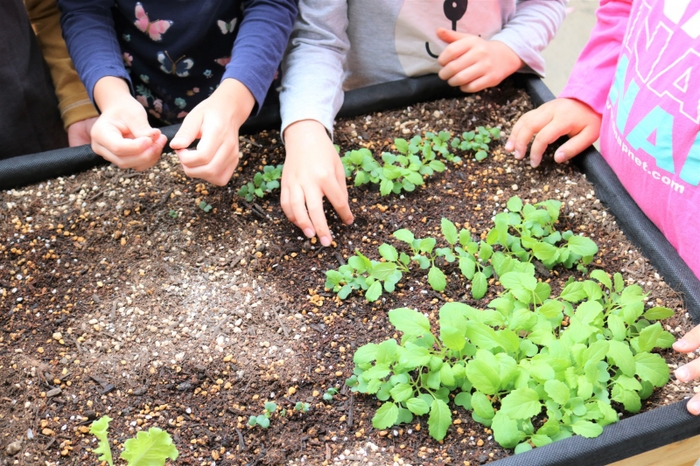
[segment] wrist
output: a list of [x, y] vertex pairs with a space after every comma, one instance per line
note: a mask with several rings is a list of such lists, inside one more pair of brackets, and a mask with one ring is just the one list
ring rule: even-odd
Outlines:
[[505, 43], [498, 40], [494, 40], [492, 41], [493, 46], [497, 48], [498, 55], [503, 64], [503, 69], [508, 70], [508, 75], [512, 74], [525, 66], [524, 62], [516, 52]]
[[95, 105], [103, 112], [113, 105], [123, 102], [125, 98], [132, 98], [128, 83], [122, 78], [111, 76], [105, 76], [97, 81], [93, 90], [93, 96], [95, 101]]
[[256, 99], [250, 90], [240, 81], [234, 78], [227, 78], [222, 81], [214, 93], [217, 94], [217, 99], [224, 99], [224, 101], [231, 103], [234, 111], [234, 118], [240, 125], [249, 117], [256, 103]]
[[318, 120], [308, 119], [294, 122], [286, 127], [283, 132], [283, 138], [286, 143], [288, 143], [307, 138], [326, 138], [330, 139], [328, 132], [324, 126]]

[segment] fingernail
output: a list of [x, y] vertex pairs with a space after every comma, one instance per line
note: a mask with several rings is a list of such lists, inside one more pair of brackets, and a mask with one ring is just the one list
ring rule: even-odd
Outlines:
[[674, 371], [674, 373], [676, 377], [679, 381], [685, 382], [685, 381], [689, 380], [690, 376], [688, 369], [684, 367], [680, 367]]
[[690, 413], [694, 415], [696, 415], [700, 414], [700, 400], [696, 400], [692, 399], [688, 403], [687, 408]]
[[506, 145], [505, 146], [505, 150], [510, 152], [511, 151], [513, 150], [513, 143], [511, 141], [507, 141]]
[[303, 232], [304, 233], [306, 237], [310, 238], [314, 236], [315, 234], [314, 230], [310, 228], [306, 228], [308, 229], [304, 229]]
[[565, 153], [562, 151], [557, 151], [554, 156], [555, 161], [559, 163], [565, 161]]
[[689, 348], [689, 346], [688, 342], [683, 339], [681, 339], [673, 343], [673, 349], [677, 351], [681, 351], [685, 350]]
[[331, 238], [327, 236], [323, 236], [319, 238], [321, 243], [324, 247], [327, 247], [331, 245]]
[[345, 225], [349, 226], [353, 224], [354, 221], [354, 217], [345, 222]]
[[522, 157], [521, 153], [517, 150], [515, 150], [514, 153], [515, 158], [517, 159], [521, 159]]

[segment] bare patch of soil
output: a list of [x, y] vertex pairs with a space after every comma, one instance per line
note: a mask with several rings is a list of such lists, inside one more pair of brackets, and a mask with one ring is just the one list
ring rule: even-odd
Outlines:
[[[352, 355], [360, 345], [393, 336], [386, 311], [409, 306], [433, 316], [449, 295], [478, 307], [457, 277], [444, 294], [425, 290], [425, 280], [412, 280], [372, 305], [356, 294], [342, 302], [324, 288], [325, 271], [337, 267], [358, 248], [370, 256], [398, 228], [409, 228], [419, 236], [438, 235], [442, 216], [479, 235], [490, 227], [492, 218], [513, 194], [533, 203], [551, 198], [563, 201], [562, 228], [582, 232], [596, 241], [600, 250], [594, 264], [610, 272], [622, 271], [629, 282], [641, 284], [653, 302], [676, 309], [677, 314], [663, 323], [672, 333], [684, 332], [692, 325], [679, 297], [661, 279], [646, 259], [625, 239], [583, 175], [570, 166], [547, 164], [536, 170], [504, 153], [499, 142], [488, 159], [480, 163], [465, 155], [463, 165], [434, 176], [412, 194], [382, 197], [377, 190], [350, 187], [355, 224], [346, 228], [331, 214], [335, 245], [326, 249], [306, 238], [285, 218], [275, 194], [248, 204], [235, 191], [265, 165], [283, 163], [283, 148], [276, 130], [243, 137], [244, 160], [229, 186], [217, 188], [184, 177], [175, 156], [164, 156], [156, 168], [138, 174], [109, 166], [0, 194], [0, 448], [0, 464], [95, 464], [94, 439], [87, 431], [92, 420], [109, 413], [114, 451], [139, 430], [157, 425], [171, 433], [181, 454], [176, 464], [481, 464], [511, 454], [494, 443], [489, 430], [473, 422], [464, 410], [453, 411], [455, 422], [443, 443], [430, 439], [425, 418], [384, 432], [373, 429], [370, 421], [378, 404], [373, 397], [353, 395], [343, 384], [352, 371]], [[391, 149], [394, 138], [442, 130], [461, 132], [482, 125], [501, 126], [506, 135], [515, 119], [532, 105], [522, 90], [507, 85], [477, 94], [339, 121], [336, 139], [342, 151], [368, 146], [375, 154]], [[272, 417], [269, 429], [247, 427], [248, 416], [261, 414], [266, 400], [273, 400], [292, 414]], [[694, 390], [673, 380], [647, 402], [647, 408], [684, 398]], [[692, 356], [663, 353], [673, 368]], [[311, 404], [306, 414], [292, 411], [297, 401]], [[329, 402], [322, 395], [331, 386], [341, 391]], [[6, 446], [20, 441], [21, 451], [9, 456]], [[214, 207], [208, 213], [199, 207], [201, 200]]]

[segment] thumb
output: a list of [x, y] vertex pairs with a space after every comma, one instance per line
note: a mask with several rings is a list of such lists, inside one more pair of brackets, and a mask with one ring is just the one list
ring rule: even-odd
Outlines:
[[443, 28], [437, 28], [437, 35], [439, 39], [449, 44], [467, 36], [470, 34], [461, 33], [456, 31], [450, 30]]
[[190, 113], [184, 120], [181, 126], [173, 138], [170, 143], [170, 147], [175, 150], [188, 148], [195, 140], [201, 137], [201, 121], [195, 114]]

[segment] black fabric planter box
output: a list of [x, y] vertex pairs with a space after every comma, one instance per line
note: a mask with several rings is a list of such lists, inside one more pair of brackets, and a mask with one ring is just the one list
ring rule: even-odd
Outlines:
[[[592, 439], [577, 436], [491, 463], [506, 466], [545, 466], [549, 465], [588, 466], [605, 465], [687, 439], [700, 436], [700, 417], [690, 416], [685, 407], [686, 402], [679, 402], [628, 418], [605, 428], [602, 436]], [[598, 198], [609, 210], [626, 236], [635, 243], [656, 268], [668, 284], [682, 295], [695, 324], [700, 322], [700, 282], [680, 258], [674, 249], [631, 199], [600, 154], [592, 147], [573, 161], [593, 184]], [[82, 146], [0, 160], [0, 189], [8, 189], [78, 172], [106, 162], [87, 146]], [[460, 95], [459, 90], [451, 88], [434, 75], [388, 83], [348, 92], [339, 116], [346, 117], [410, 105], [417, 102]], [[279, 107], [267, 107], [246, 122], [240, 133], [252, 133], [260, 130], [279, 127]], [[524, 75], [511, 78], [526, 90], [537, 106], [555, 97], [538, 77]], [[162, 129], [169, 139], [176, 133], [178, 126], [171, 126]], [[679, 464], [670, 457], [657, 464]], [[694, 447], [700, 458], [700, 444]]]

